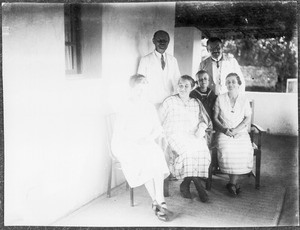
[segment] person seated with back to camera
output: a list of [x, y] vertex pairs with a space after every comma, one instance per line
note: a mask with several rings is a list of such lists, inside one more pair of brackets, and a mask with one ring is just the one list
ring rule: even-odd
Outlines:
[[142, 75], [135, 75], [130, 78], [131, 95], [128, 102], [124, 104], [124, 109], [117, 115], [112, 140], [112, 152], [120, 162], [125, 177], [128, 183], [133, 188], [144, 184], [152, 200], [152, 208], [156, 216], [163, 221], [168, 221], [173, 214], [167, 207], [163, 193], [164, 180], [170, 174], [168, 166], [166, 162], [164, 153], [159, 145], [156, 141], [163, 135], [163, 130], [160, 123], [157, 112], [153, 104], [147, 101], [146, 96], [146, 92], [148, 85], [146, 78]]
[[238, 74], [234, 73], [229, 73], [226, 78], [226, 85], [228, 92], [218, 96], [214, 108], [214, 123], [218, 128], [216, 139], [216, 144], [218, 157], [218, 161], [221, 172], [225, 173], [229, 175], [229, 181], [226, 187], [230, 193], [234, 196], [238, 195], [241, 191], [240, 187], [237, 183], [241, 175], [251, 172], [253, 165], [253, 149], [248, 131], [248, 127], [251, 117], [251, 113], [250, 102], [240, 90], [241, 80]]
[[182, 75], [178, 82], [178, 94], [172, 95], [164, 100], [160, 108], [160, 113], [162, 124], [166, 134], [166, 138], [172, 151], [170, 151], [170, 159], [169, 165], [171, 173], [178, 179], [184, 179], [180, 186], [181, 195], [185, 198], [191, 199], [190, 186], [192, 180], [198, 192], [199, 197], [202, 202], [208, 201], [208, 196], [202, 184], [201, 178], [208, 177], [208, 170], [210, 163], [210, 154], [205, 137], [205, 130], [212, 127], [211, 121], [202, 104], [199, 100], [189, 97], [190, 93], [195, 84], [194, 79], [187, 75]]

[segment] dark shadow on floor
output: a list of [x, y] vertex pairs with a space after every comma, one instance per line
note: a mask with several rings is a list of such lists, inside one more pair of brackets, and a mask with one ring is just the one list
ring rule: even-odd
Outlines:
[[299, 225], [299, 176], [298, 141], [298, 137], [284, 136], [277, 136], [265, 134], [262, 139], [262, 151], [261, 186], [282, 186], [286, 188], [286, 194], [281, 215], [279, 221], [279, 226], [292, 226]]

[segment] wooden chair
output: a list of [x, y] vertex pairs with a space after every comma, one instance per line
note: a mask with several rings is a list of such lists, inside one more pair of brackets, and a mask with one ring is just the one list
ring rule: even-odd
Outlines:
[[[106, 121], [107, 141], [107, 147], [110, 158], [109, 163], [109, 174], [108, 179], [107, 194], [107, 198], [110, 198], [111, 196], [111, 185], [113, 169], [115, 168], [121, 170], [122, 170], [120, 162], [117, 159], [113, 154], [111, 148], [111, 143], [113, 131], [116, 115], [113, 113], [106, 116]], [[134, 204], [134, 192], [133, 188], [130, 187], [127, 181], [126, 182], [126, 189], [130, 188], [130, 204], [133, 208]]]
[[[250, 138], [251, 140], [254, 152], [255, 162], [255, 171], [252, 170], [248, 175], [254, 177], [255, 179], [255, 188], [258, 189], [260, 188], [260, 180], [261, 158], [261, 153], [262, 155], [261, 146], [261, 142], [262, 134], [266, 132], [261, 127], [256, 124], [254, 124], [254, 100], [252, 100], [251, 102], [250, 100], [250, 105], [252, 112], [252, 114], [249, 129]], [[211, 164], [209, 170], [209, 176], [207, 180], [206, 181], [206, 189], [209, 190], [211, 189], [212, 179], [212, 175], [221, 174], [222, 174], [218, 166], [217, 153], [217, 149], [212, 147], [211, 152]], [[209, 132], [214, 133], [214, 130]]]
[[[114, 125], [116, 117], [116, 114], [113, 113], [106, 116], [106, 120], [107, 140], [107, 147], [110, 158], [109, 165], [109, 174], [108, 179], [107, 194], [107, 198], [111, 198], [111, 185], [113, 169], [115, 168], [121, 170], [122, 170], [121, 165], [121, 164], [118, 160], [113, 154], [111, 148], [111, 143]], [[130, 204], [133, 208], [134, 204], [134, 189], [130, 187], [127, 181], [126, 182], [126, 189], [130, 188]], [[169, 196], [169, 178], [164, 179], [164, 196]]]

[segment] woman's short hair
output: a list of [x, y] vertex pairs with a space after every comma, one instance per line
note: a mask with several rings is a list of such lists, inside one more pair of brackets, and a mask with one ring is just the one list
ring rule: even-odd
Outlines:
[[236, 73], [230, 73], [226, 76], [226, 80], [228, 77], [236, 77], [238, 84], [241, 85], [242, 83], [240, 78], [238, 74]]
[[209, 75], [207, 71], [203, 70], [199, 70], [196, 74], [196, 79], [199, 80], [200, 76], [205, 75], [203, 74], [208, 74]]
[[188, 80], [191, 84], [192, 89], [195, 85], [195, 82], [193, 78], [191, 76], [187, 75], [182, 75], [184, 76], [181, 76], [178, 82], [178, 84], [181, 79], [184, 80]]
[[140, 83], [145, 79], [147, 78], [143, 75], [139, 74], [134, 74], [136, 75], [131, 76], [129, 82], [130, 87], [134, 87], [136, 85]]

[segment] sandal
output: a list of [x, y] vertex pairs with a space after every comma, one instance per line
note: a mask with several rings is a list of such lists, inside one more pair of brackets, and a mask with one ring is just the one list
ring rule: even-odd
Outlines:
[[162, 202], [160, 206], [160, 209], [159, 210], [164, 213], [170, 217], [174, 215], [174, 213], [167, 208], [166, 202]]
[[157, 208], [158, 203], [155, 201], [153, 201], [152, 205], [152, 209], [155, 213], [156, 212], [160, 210]]
[[231, 183], [228, 183], [226, 186], [227, 189], [231, 195], [236, 196], [237, 194], [237, 192], [236, 185]]
[[152, 210], [154, 211], [156, 216], [157, 216], [159, 220], [163, 221], [167, 221], [169, 220], [168, 215], [164, 212], [163, 211], [161, 206], [155, 201], [153, 201], [152, 206]]

